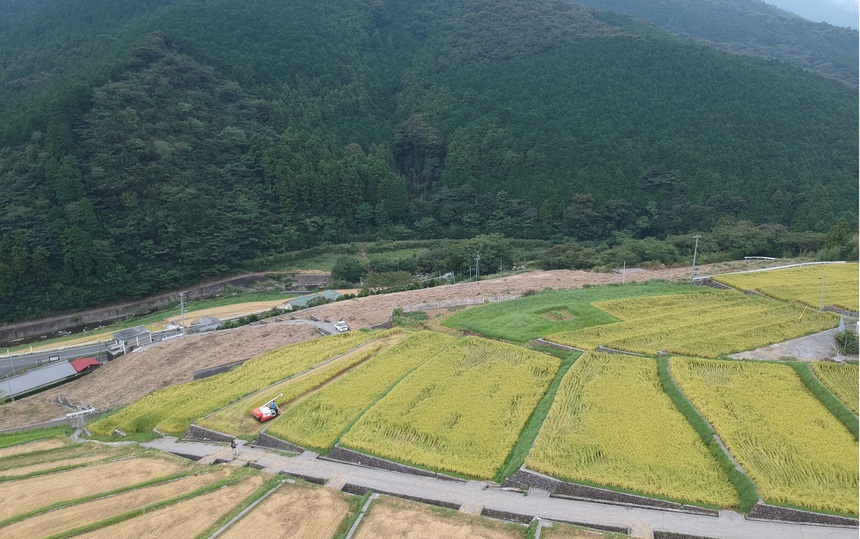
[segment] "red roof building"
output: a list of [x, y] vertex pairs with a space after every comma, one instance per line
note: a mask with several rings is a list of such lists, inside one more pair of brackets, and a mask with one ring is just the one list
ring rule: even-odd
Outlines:
[[70, 362], [75, 371], [79, 373], [88, 370], [94, 369], [103, 365], [98, 361], [92, 358], [78, 358], [71, 361]]

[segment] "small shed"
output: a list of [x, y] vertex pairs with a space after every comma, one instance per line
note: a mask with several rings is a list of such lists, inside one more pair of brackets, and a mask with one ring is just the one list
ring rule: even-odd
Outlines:
[[132, 328], [127, 329], [117, 332], [112, 335], [114, 339], [114, 345], [122, 350], [123, 353], [128, 353], [137, 348], [152, 343], [152, 332], [144, 326], [137, 326]]

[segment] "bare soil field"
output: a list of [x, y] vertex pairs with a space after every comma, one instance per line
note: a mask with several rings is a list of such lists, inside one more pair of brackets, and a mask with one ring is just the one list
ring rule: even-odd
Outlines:
[[153, 538], [192, 539], [204, 531], [218, 519], [241, 503], [266, 481], [263, 475], [256, 475], [231, 486], [219, 489], [154, 511], [80, 536], [85, 538], [100, 539], [118, 539], [125, 538], [134, 539]]
[[[275, 307], [279, 307], [293, 296], [285, 296], [284, 299], [268, 301], [248, 302], [207, 309], [186, 312], [185, 317], [185, 324], [187, 326], [207, 316], [223, 320], [267, 311]], [[181, 319], [178, 315], [167, 318], [163, 321], [163, 325], [170, 323], [180, 323]]]
[[452, 511], [444, 513], [423, 504], [383, 496], [374, 502], [363, 518], [354, 537], [358, 539], [521, 539], [524, 534], [524, 528], [485, 519], [475, 515], [469, 515]]
[[840, 355], [835, 342], [835, 335], [838, 329], [833, 329], [779, 343], [773, 344], [753, 350], [731, 354], [731, 358], [742, 359], [780, 360], [787, 359], [801, 361], [806, 361], [857, 360], [857, 355], [849, 356]]
[[295, 485], [283, 485], [219, 537], [226, 539], [243, 539], [258, 536], [263, 529], [266, 536], [284, 539], [324, 538], [333, 537], [340, 523], [347, 515], [349, 506], [342, 496], [332, 490], [323, 488], [311, 488]]
[[65, 501], [125, 487], [181, 471], [187, 467], [176, 461], [157, 458], [132, 458], [113, 462], [89, 466], [72, 470], [25, 479], [0, 483], [0, 500], [5, 500], [0, 506], [0, 520], [22, 513]]
[[0, 429], [44, 421], [63, 416], [71, 410], [53, 402], [62, 395], [77, 405], [93, 406], [100, 410], [112, 409], [130, 404], [156, 389], [193, 380], [193, 371], [249, 359], [269, 350], [313, 338], [319, 335], [313, 328], [306, 326], [269, 325], [247, 326], [231, 330], [194, 335], [161, 343], [144, 350], [138, 350], [108, 363], [90, 374], [59, 387], [19, 400], [4, 404], [0, 420]]
[[3, 529], [3, 533], [9, 537], [26, 537], [31, 538], [51, 536], [96, 522], [173, 497], [179, 496], [229, 476], [229, 470], [221, 469], [216, 472], [189, 476], [161, 484], [134, 490], [117, 495], [67, 507], [45, 513], [17, 522]]
[[541, 539], [602, 539], [628, 537], [626, 534], [607, 532], [607, 533], [583, 529], [565, 524], [554, 523], [552, 527], [544, 527], [541, 531]]

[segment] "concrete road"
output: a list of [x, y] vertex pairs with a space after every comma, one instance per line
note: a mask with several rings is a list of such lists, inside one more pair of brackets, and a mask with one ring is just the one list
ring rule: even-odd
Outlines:
[[47, 363], [53, 358], [57, 358], [65, 360], [95, 355], [104, 352], [106, 345], [102, 343], [54, 349], [53, 350], [11, 355], [0, 355], [0, 377], [3, 377], [13, 372], [17, 372], [25, 370], [30, 367]]
[[[533, 489], [526, 495], [501, 489], [493, 484], [481, 481], [455, 482], [416, 476], [322, 460], [309, 451], [295, 457], [289, 457], [257, 447], [241, 446], [235, 465], [244, 465], [254, 462], [270, 473], [285, 472], [325, 479], [329, 486], [340, 488], [347, 483], [387, 493], [451, 502], [460, 505], [462, 510], [477, 512], [484, 508], [535, 516], [542, 519], [571, 521], [583, 524], [620, 526], [629, 528], [636, 537], [649, 537], [656, 530], [703, 536], [718, 539], [857, 539], [858, 528], [835, 527], [748, 520], [741, 514], [731, 511], [721, 511], [718, 517], [696, 515], [684, 513], [552, 498], [547, 493]], [[175, 438], [165, 437], [141, 445], [179, 454], [200, 456], [202, 462], [211, 462], [217, 458], [228, 460], [232, 458], [230, 446], [192, 442], [179, 442]]]

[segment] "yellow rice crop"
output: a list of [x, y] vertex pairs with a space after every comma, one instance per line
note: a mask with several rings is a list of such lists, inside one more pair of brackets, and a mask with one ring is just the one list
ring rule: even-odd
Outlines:
[[856, 415], [858, 412], [858, 399], [858, 365], [856, 364], [844, 364], [815, 362], [811, 364], [814, 373], [821, 382], [826, 387]]
[[435, 332], [424, 331], [412, 334], [404, 341], [389, 348], [358, 368], [350, 372], [287, 409], [267, 430], [268, 434], [285, 439], [302, 446], [325, 450], [334, 445], [340, 435], [360, 413], [405, 375], [436, 353], [453, 343], [455, 338]]
[[860, 288], [858, 284], [858, 263], [853, 263], [807, 266], [730, 275], [714, 276], [714, 280], [742, 290], [756, 290], [771, 297], [787, 301], [796, 300], [816, 308], [821, 305], [822, 279], [824, 280], [824, 305], [830, 305], [857, 311]]
[[530, 469], [567, 480], [588, 482], [695, 503], [729, 507], [738, 505], [737, 492], [699, 437], [662, 389], [654, 359], [595, 353], [587, 353], [579, 359], [564, 377], [551, 408], [525, 465]]
[[371, 335], [359, 332], [351, 332], [283, 347], [263, 354], [229, 372], [195, 381], [158, 390], [114, 414], [91, 424], [88, 428], [98, 435], [110, 435], [117, 427], [126, 433], [139, 432], [148, 432], [157, 427], [161, 431], [178, 434], [184, 432], [193, 421], [254, 391], [332, 358], [371, 339]]
[[733, 455], [756, 483], [763, 498], [776, 503], [851, 514], [858, 513], [858, 446], [849, 432], [806, 388], [791, 366], [750, 362], [720, 361], [676, 358], [671, 360], [672, 374], [690, 400], [708, 419]]
[[513, 447], [525, 423], [556, 374], [560, 364], [559, 359], [511, 345], [471, 337], [459, 341], [445, 349], [415, 370], [359, 419], [340, 441], [343, 445], [387, 458], [391, 458], [430, 468], [482, 478], [491, 478], [502, 465]]
[[704, 357], [710, 357], [750, 349], [832, 328], [837, 324], [838, 318], [831, 313], [820, 313], [808, 308], [801, 308], [765, 298], [745, 296], [736, 292], [713, 291], [702, 293], [647, 297], [599, 302], [593, 305], [622, 321], [548, 336], [550, 341], [591, 350], [601, 345], [628, 351], [653, 354], [659, 351]]
[[[266, 403], [278, 394], [284, 394], [276, 400], [283, 411], [291, 402], [316, 389], [350, 369], [374, 357], [381, 351], [405, 339], [408, 334], [402, 331], [396, 331], [376, 339], [331, 361], [316, 367], [302, 374], [256, 392], [196, 422], [200, 426], [235, 435], [252, 435], [260, 432], [264, 426], [253, 417], [252, 410]], [[269, 426], [280, 421], [279, 417], [268, 422]]]

